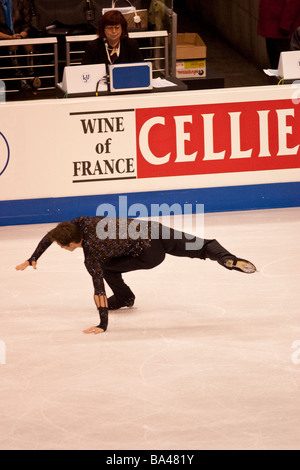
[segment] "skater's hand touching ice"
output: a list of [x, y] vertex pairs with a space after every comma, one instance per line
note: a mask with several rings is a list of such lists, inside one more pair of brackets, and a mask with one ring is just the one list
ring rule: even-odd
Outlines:
[[[86, 334], [93, 334], [91, 333], [97, 334], [105, 332], [107, 328], [108, 322], [108, 310], [107, 306], [101, 306], [101, 304], [98, 308], [100, 319], [100, 323], [98, 326], [94, 326], [83, 331]], [[100, 301], [100, 303], [107, 304], [107, 300], [106, 296], [101, 296], [98, 298], [99, 296], [95, 296], [96, 306]]]
[[[30, 267], [30, 264], [28, 260], [26, 260], [26, 261], [22, 263], [15, 267], [17, 268], [14, 269], [18, 270], [22, 270], [21, 271], [25, 270], [29, 265]], [[31, 265], [34, 268], [32, 269], [37, 269], [37, 262], [32, 260]]]
[[83, 333], [88, 334], [92, 334], [92, 333], [96, 334], [103, 333], [105, 330], [97, 326], [93, 326], [93, 327], [87, 329], [83, 331]]

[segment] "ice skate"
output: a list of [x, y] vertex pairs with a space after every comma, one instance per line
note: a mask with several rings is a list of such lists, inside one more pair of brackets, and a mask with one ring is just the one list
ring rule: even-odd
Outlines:
[[247, 274], [253, 273], [257, 271], [256, 267], [249, 261], [243, 259], [235, 258], [237, 257], [233, 257], [225, 260], [224, 264], [223, 264], [227, 269], [241, 271], [239, 272], [249, 273]]
[[108, 303], [108, 310], [117, 310], [123, 307], [131, 307], [134, 305], [135, 297], [136, 296], [134, 296], [122, 301], [118, 300], [114, 295], [107, 299]]

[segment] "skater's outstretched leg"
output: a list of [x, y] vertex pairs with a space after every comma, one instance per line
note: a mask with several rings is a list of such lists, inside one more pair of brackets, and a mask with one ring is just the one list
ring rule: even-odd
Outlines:
[[204, 243], [205, 254], [205, 258], [208, 258], [212, 260], [216, 260], [221, 265], [230, 270], [236, 270], [248, 274], [256, 272], [257, 270], [253, 263], [245, 259], [239, 258], [232, 254], [228, 252], [225, 248], [221, 246], [217, 240], [211, 240]]
[[252, 273], [256, 272], [256, 267], [251, 262], [236, 256], [231, 253], [221, 245], [217, 240], [213, 239], [212, 240], [204, 239], [171, 229], [170, 232], [170, 238], [161, 240], [163, 245], [164, 245], [166, 253], [176, 256], [214, 260], [224, 267], [231, 270], [236, 270], [245, 273]]

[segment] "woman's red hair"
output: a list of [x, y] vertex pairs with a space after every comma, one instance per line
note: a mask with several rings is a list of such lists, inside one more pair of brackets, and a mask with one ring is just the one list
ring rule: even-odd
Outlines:
[[126, 19], [125, 18], [121, 12], [117, 10], [109, 10], [102, 16], [100, 20], [98, 25], [97, 32], [98, 36], [103, 39], [105, 38], [105, 27], [111, 25], [116, 25], [120, 24], [122, 28], [122, 34], [121, 39], [127, 36], [128, 36], [127, 23]]

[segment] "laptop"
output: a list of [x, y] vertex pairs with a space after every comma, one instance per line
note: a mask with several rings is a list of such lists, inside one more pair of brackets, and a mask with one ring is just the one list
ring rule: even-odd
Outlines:
[[90, 65], [69, 66], [65, 66], [63, 74], [63, 80], [61, 84], [59, 84], [64, 93], [71, 94], [95, 94], [101, 91], [108, 91], [107, 78], [107, 70], [105, 64], [88, 64]]
[[281, 52], [279, 61], [278, 70], [278, 76], [287, 80], [293, 80], [300, 79], [300, 50], [298, 51], [289, 51]]
[[152, 62], [143, 62], [133, 63], [117, 64], [109, 65], [109, 69], [110, 89], [111, 92], [138, 91], [143, 90], [150, 90], [153, 88], [152, 79]]

